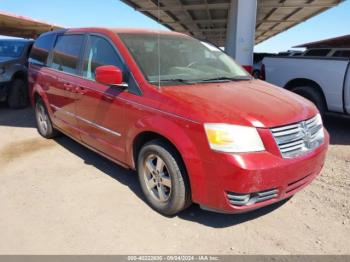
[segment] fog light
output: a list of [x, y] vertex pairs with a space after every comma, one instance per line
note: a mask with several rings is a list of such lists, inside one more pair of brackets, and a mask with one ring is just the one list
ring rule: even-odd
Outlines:
[[227, 193], [227, 197], [229, 200], [230, 204], [231, 204], [235, 206], [247, 206], [252, 205], [266, 201], [276, 198], [277, 198], [279, 190], [275, 189], [270, 189], [272, 190], [268, 190], [255, 193], [247, 194], [243, 194], [233, 193], [231, 192]]

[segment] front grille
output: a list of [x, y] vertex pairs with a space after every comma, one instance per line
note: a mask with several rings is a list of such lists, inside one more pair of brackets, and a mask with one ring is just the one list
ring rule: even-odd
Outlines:
[[229, 192], [227, 195], [228, 198], [230, 203], [231, 204], [235, 206], [247, 206], [266, 201], [270, 200], [277, 197], [278, 195], [278, 190], [276, 189], [271, 189], [273, 190], [269, 190], [256, 193], [248, 194], [241, 194]]
[[291, 158], [303, 155], [313, 150], [321, 145], [324, 141], [324, 133], [322, 120], [319, 114], [317, 116], [311, 119], [295, 124], [274, 128], [270, 129], [273, 135], [283, 157], [284, 158]]

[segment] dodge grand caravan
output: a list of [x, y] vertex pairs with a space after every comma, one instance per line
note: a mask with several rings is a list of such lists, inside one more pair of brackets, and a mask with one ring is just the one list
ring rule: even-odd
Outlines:
[[141, 188], [149, 205], [157, 211], [165, 215], [174, 215], [194, 203], [199, 203], [203, 209], [228, 213], [247, 212], [289, 198], [306, 186], [319, 174], [323, 166], [330, 137], [323, 126], [322, 120], [315, 106], [300, 96], [253, 78], [224, 53], [212, 45], [179, 33], [136, 30], [114, 30], [88, 28], [50, 32], [42, 35], [35, 43], [30, 56], [29, 80], [31, 101], [35, 109], [38, 131], [44, 138], [52, 138], [60, 133], [64, 133], [85, 146], [107, 158], [127, 168], [137, 170]]

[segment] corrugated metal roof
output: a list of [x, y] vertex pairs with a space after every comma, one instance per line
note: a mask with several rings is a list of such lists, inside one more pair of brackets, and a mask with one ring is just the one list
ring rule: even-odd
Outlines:
[[[231, 0], [160, 0], [160, 9], [158, 12], [158, 4], [157, 0], [120, 0], [155, 20], [160, 22], [165, 26], [172, 30], [189, 34], [201, 39], [206, 40], [221, 46], [225, 45], [228, 14]], [[256, 43], [262, 42], [328, 9], [342, 2], [342, 0], [258, 0], [258, 4], [256, 34]]]
[[342, 36], [334, 38], [319, 41], [307, 43], [300, 45], [294, 47], [296, 48], [304, 47], [307, 48], [350, 48], [350, 35], [344, 35], [346, 36]]
[[11, 14], [3, 12], [0, 12], [0, 35], [13, 36], [17, 37], [30, 38], [35, 38], [42, 33], [52, 30], [61, 29], [64, 27], [40, 21], [25, 17]]

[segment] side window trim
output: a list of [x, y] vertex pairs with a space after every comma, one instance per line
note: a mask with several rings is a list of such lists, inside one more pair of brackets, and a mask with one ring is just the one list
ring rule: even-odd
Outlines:
[[129, 70], [127, 67], [127, 65], [123, 57], [120, 52], [115, 45], [111, 40], [110, 38], [102, 34], [96, 33], [88, 33], [89, 37], [91, 36], [95, 36], [100, 37], [104, 39], [109, 43], [116, 53], [118, 57], [122, 63], [123, 67], [124, 65], [125, 70], [126, 70], [130, 71]]
[[[87, 34], [85, 33], [59, 33], [55, 35], [55, 38], [53, 42], [53, 45], [49, 54], [47, 65], [48, 68], [55, 71], [68, 75], [75, 76], [82, 76], [82, 71], [83, 65], [82, 67], [83, 61], [83, 57], [84, 51], [86, 48], [87, 40], [86, 42], [87, 36]], [[70, 73], [63, 71], [58, 70], [54, 68], [52, 68], [53, 56], [54, 51], [57, 43], [58, 38], [61, 36], [71, 36], [73, 35], [79, 35], [83, 36], [83, 42], [82, 47], [80, 51], [80, 53], [78, 57], [77, 69], [77, 73], [75, 74]]]
[[88, 57], [88, 47], [90, 43], [90, 40], [92, 36], [99, 37], [107, 41], [110, 45], [114, 51], [117, 57], [121, 62], [123, 68], [120, 69], [125, 70], [126, 75], [131, 73], [125, 62], [124, 58], [121, 55], [119, 51], [116, 47], [114, 43], [106, 36], [102, 34], [96, 33], [88, 33], [86, 39], [84, 50], [82, 57], [82, 67], [81, 69], [82, 73], [82, 77], [87, 80], [95, 82], [95, 80], [87, 78], [88, 77], [83, 76], [83, 72], [85, 65], [85, 58]]
[[61, 35], [59, 34], [55, 34], [54, 36], [53, 43], [50, 50], [49, 49], [49, 53], [46, 63], [46, 67], [52, 69], [54, 68], [51, 68], [53, 57], [53, 51], [57, 41], [58, 35]]
[[80, 52], [78, 63], [78, 65], [77, 72], [78, 76], [83, 77], [83, 76], [84, 58], [88, 43], [88, 39], [89, 37], [87, 33], [83, 33], [82, 35], [84, 36], [83, 40], [83, 44], [81, 49]]
[[29, 48], [28, 64], [30, 64], [34, 65], [38, 67], [48, 67], [48, 62], [49, 64], [51, 52], [55, 43], [56, 39], [56, 33], [48, 33], [48, 34], [41, 36], [37, 39], [37, 41], [40, 40], [41, 37], [48, 37], [52, 36], [51, 45], [48, 50], [48, 55], [45, 62], [41, 63], [38, 63], [31, 61], [31, 54], [32, 50], [36, 48], [36, 41], [32, 44], [31, 48]]
[[[122, 68], [128, 76], [128, 82], [127, 80], [128, 87], [127, 91], [135, 95], [142, 96], [143, 94], [133, 74], [127, 65], [124, 58], [121, 54], [119, 50], [110, 38], [103, 34], [97, 33], [87, 33], [86, 41], [83, 55], [82, 60], [82, 72], [85, 65], [85, 57], [87, 57], [88, 48], [89, 40], [90, 42], [90, 37], [93, 36], [100, 37], [106, 40], [111, 46], [116, 53], [117, 56], [120, 60], [123, 66], [123, 68]], [[95, 80], [90, 79], [83, 76], [81, 77], [86, 80], [95, 82]]]

